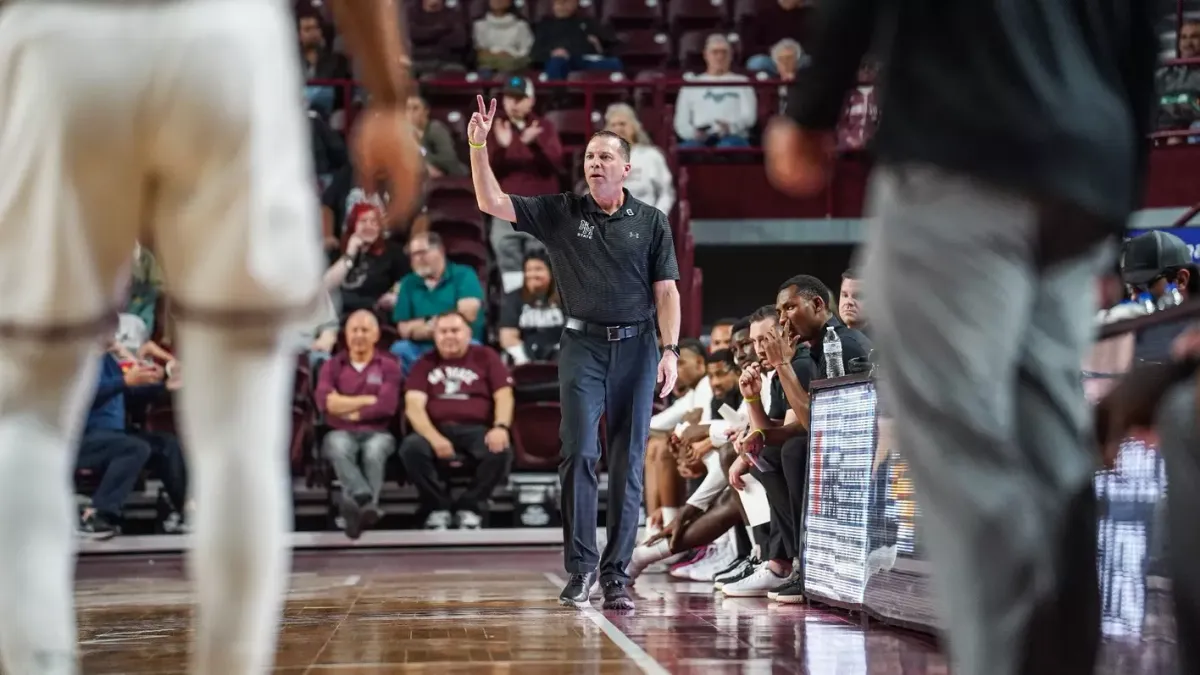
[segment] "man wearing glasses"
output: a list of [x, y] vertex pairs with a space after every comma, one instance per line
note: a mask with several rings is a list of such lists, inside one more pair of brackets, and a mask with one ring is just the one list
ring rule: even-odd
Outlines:
[[390, 349], [400, 360], [403, 371], [406, 376], [414, 362], [434, 348], [432, 323], [435, 317], [453, 311], [461, 313], [470, 323], [473, 343], [482, 343], [485, 326], [485, 311], [483, 307], [483, 291], [475, 270], [470, 267], [447, 260], [442, 240], [436, 232], [416, 234], [410, 241], [408, 250], [412, 271], [400, 281], [392, 317], [400, 338]]

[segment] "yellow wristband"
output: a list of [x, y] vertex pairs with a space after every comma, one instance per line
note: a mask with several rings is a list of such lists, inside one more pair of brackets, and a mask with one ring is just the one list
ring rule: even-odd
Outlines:
[[477, 144], [473, 143], [468, 138], [468, 143], [469, 147], [479, 149], [486, 147], [486, 139], [483, 143]]
[[760, 401], [760, 397], [745, 397], [743, 400], [748, 403], [756, 403]]
[[759, 434], [763, 439], [765, 443], [765, 432], [761, 429], [754, 429], [751, 433], [747, 438], [747, 440], [755, 434]]

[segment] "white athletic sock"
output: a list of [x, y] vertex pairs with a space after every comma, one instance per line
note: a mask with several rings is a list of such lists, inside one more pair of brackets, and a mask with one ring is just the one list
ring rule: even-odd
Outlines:
[[0, 670], [15, 675], [35, 674], [70, 675], [78, 672], [76, 652], [77, 637], [73, 601], [73, 580], [77, 512], [72, 496], [72, 479], [80, 427], [93, 397], [98, 361], [98, 343], [89, 341], [48, 345], [19, 341], [0, 343], [0, 590]]
[[675, 520], [678, 516], [679, 508], [675, 507], [662, 507], [663, 527], [665, 527]]
[[180, 393], [180, 418], [196, 507], [194, 549], [189, 563], [198, 599], [191, 672], [203, 675], [261, 675], [272, 666], [282, 607], [287, 590], [290, 555], [287, 539], [291, 526], [290, 475], [287, 458], [296, 356], [282, 347], [277, 335], [184, 323], [180, 323], [181, 362], [190, 374]]

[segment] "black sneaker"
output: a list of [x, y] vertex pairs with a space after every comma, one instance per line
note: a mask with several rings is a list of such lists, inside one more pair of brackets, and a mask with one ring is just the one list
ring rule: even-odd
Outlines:
[[767, 596], [768, 599], [774, 601], [781, 592], [788, 589], [791, 585], [795, 583], [799, 575], [797, 570], [794, 570], [784, 581], [768, 591]]
[[611, 580], [602, 583], [604, 599], [602, 607], [607, 610], [633, 610], [635, 606], [634, 602], [629, 592], [626, 582], [622, 580]]
[[746, 557], [738, 558], [725, 568], [718, 571], [714, 574], [714, 580], [730, 573], [744, 565], [749, 558], [748, 556]]
[[715, 590], [722, 590], [726, 584], [730, 584], [745, 578], [754, 572], [762, 562], [752, 558], [747, 558], [740, 561], [738, 566], [727, 572], [722, 575], [718, 575], [714, 577], [714, 586]]
[[585, 607], [590, 605], [590, 590], [596, 578], [596, 571], [583, 574], [572, 574], [559, 597], [560, 606]]
[[800, 604], [805, 601], [803, 580], [801, 576], [797, 575], [793, 580], [785, 584], [780, 588], [773, 591], [774, 595], [771, 599], [782, 604]]
[[120, 528], [97, 513], [93, 512], [84, 517], [80, 524], [79, 530], [82, 536], [95, 540], [102, 541], [111, 539], [120, 533]]
[[370, 503], [370, 495], [352, 496], [343, 492], [341, 498], [339, 511], [344, 523], [344, 532], [349, 539], [356, 540], [361, 536], [363, 529], [371, 523], [364, 522], [370, 518], [364, 518], [363, 507]]

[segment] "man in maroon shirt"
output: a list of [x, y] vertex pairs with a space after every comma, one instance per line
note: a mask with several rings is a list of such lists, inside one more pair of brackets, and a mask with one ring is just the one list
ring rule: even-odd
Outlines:
[[[427, 512], [426, 529], [443, 530], [455, 524], [462, 529], [478, 529], [482, 524], [481, 514], [493, 490], [506, 476], [511, 459], [510, 429], [514, 403], [511, 376], [497, 353], [489, 347], [471, 344], [471, 326], [460, 313], [451, 312], [437, 317], [434, 326], [435, 350], [425, 355], [415, 363], [408, 377], [405, 398], [406, 414], [413, 430], [402, 442], [399, 454], [408, 475], [418, 490], [423, 509]], [[441, 479], [450, 471], [465, 466], [474, 468], [474, 480], [466, 492], [455, 501]]]
[[330, 461], [342, 487], [340, 510], [348, 538], [357, 539], [363, 530], [378, 521], [382, 514], [378, 502], [384, 479], [386, 462], [395, 449], [395, 439], [387, 429], [399, 406], [402, 377], [399, 363], [390, 355], [376, 350], [380, 329], [375, 315], [368, 310], [358, 310], [347, 319], [345, 334], [348, 349], [336, 355], [322, 367], [315, 395], [316, 403], [332, 430], [326, 434], [322, 444], [323, 455]]

